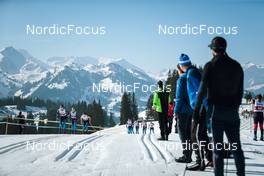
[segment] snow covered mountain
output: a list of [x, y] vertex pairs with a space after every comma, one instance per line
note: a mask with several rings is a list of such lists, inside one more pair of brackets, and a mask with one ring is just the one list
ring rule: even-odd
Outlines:
[[[149, 75], [154, 78], [158, 81], [159, 80], [163, 80], [163, 81], [167, 80], [168, 74], [168, 73], [170, 69], [163, 69], [158, 72], [148, 72]], [[172, 68], [171, 70], [173, 70]]]
[[244, 81], [244, 85], [245, 89], [249, 90], [257, 94], [258, 93], [264, 93], [264, 65], [257, 65], [249, 62], [249, 63], [243, 65], [244, 73], [245, 76]]
[[[138, 83], [138, 85], [150, 85], [155, 84], [155, 80], [147, 74], [141, 69], [131, 64], [124, 59], [115, 60], [111, 59], [98, 59], [90, 57], [54, 57], [47, 59], [46, 64], [30, 55], [26, 50], [16, 49], [12, 47], [7, 47], [0, 52], [0, 87], [4, 91], [1, 91], [0, 97], [13, 96], [20, 96], [25, 98], [30, 97], [36, 97], [46, 99], [74, 102], [81, 100], [87, 101], [100, 100], [105, 107], [113, 109], [118, 113], [122, 93], [123, 95], [124, 90], [122, 86], [133, 85], [134, 83]], [[140, 110], [143, 110], [150, 92], [144, 92], [139, 89], [136, 93]]]
[[[167, 76], [168, 70], [161, 71], [160, 74], [150, 74], [135, 66], [123, 59], [118, 60], [106, 58], [78, 57], [73, 56], [69, 57], [52, 57], [43, 62], [35, 58], [25, 50], [21, 49], [16, 49], [12, 47], [7, 47], [0, 51], [0, 98], [9, 96], [36, 97], [46, 99], [75, 102], [81, 100], [87, 101], [100, 100], [103, 105], [107, 108], [118, 112], [122, 94], [125, 90], [126, 86], [136, 83], [139, 87], [136, 91], [136, 96], [139, 106], [140, 111], [144, 110], [150, 91], [145, 92], [141, 90], [141, 85], [152, 85], [156, 83], [157, 79], [161, 79], [165, 80]], [[245, 73], [245, 89], [254, 91], [255, 93], [264, 92], [264, 66], [248, 63], [243, 66]]]

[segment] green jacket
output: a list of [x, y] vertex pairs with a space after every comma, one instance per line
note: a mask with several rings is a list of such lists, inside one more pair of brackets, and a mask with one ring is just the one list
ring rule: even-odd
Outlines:
[[[156, 112], [162, 112], [162, 108], [160, 99], [158, 95], [158, 92], [161, 92], [161, 90], [157, 90], [154, 92], [153, 103], [153, 107], [155, 108]], [[168, 96], [168, 103], [170, 103], [171, 99], [170, 101], [170, 96]]]

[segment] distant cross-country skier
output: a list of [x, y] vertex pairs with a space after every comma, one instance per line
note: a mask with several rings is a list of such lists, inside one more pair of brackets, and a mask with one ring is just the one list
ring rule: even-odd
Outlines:
[[83, 133], [89, 133], [89, 130], [91, 129], [89, 129], [91, 125], [91, 118], [85, 111], [81, 116], [81, 122], [83, 126]]
[[71, 122], [71, 124], [72, 134], [76, 134], [77, 122], [77, 113], [75, 109], [75, 108], [72, 107], [70, 114]]
[[128, 131], [128, 134], [133, 134], [133, 123], [131, 119], [128, 119], [126, 126]]
[[66, 133], [66, 127], [67, 113], [63, 105], [60, 105], [59, 109], [57, 111], [57, 118], [59, 121], [59, 133]]
[[264, 103], [262, 101], [262, 96], [260, 93], [258, 96], [257, 94], [256, 100], [254, 106], [254, 110], [253, 108], [254, 113], [253, 117], [254, 121], [253, 127], [254, 131], [254, 138], [253, 138], [256, 142], [257, 138], [257, 132], [258, 126], [259, 124], [260, 133], [261, 131], [260, 140], [264, 141], [263, 140], [263, 117], [264, 107]]
[[142, 124], [142, 133], [145, 134], [146, 134], [147, 128], [147, 122], [144, 120], [143, 119], [141, 126]]
[[158, 88], [154, 93], [152, 109], [158, 113], [160, 130], [160, 136], [159, 140], [168, 140], [168, 135], [167, 131], [168, 131], [167, 125], [168, 121], [168, 105], [170, 101], [170, 99], [169, 92], [165, 88], [162, 81], [161, 80], [157, 82]]
[[201, 83], [197, 97], [197, 100], [193, 116], [195, 127], [199, 122], [199, 115], [204, 98], [207, 94], [208, 105], [213, 107], [212, 120], [212, 128], [214, 147], [214, 170], [215, 176], [223, 176], [224, 174], [223, 147], [224, 149], [223, 137], [224, 131], [231, 146], [231, 151], [234, 156], [236, 168], [237, 168], [237, 175], [241, 176], [245, 176], [245, 163], [244, 154], [241, 147], [240, 136], [240, 120], [238, 110], [243, 98], [243, 85], [244, 75], [242, 67], [239, 63], [228, 56], [226, 52], [227, 43], [225, 39], [221, 37], [214, 37], [209, 46], [212, 51], [213, 56], [212, 60], [205, 64]]
[[151, 121], [149, 125], [149, 129], [150, 135], [151, 133], [154, 134], [154, 123], [152, 122]]
[[134, 122], [134, 126], [136, 130], [136, 134], [139, 134], [139, 123], [140, 122], [136, 121]]

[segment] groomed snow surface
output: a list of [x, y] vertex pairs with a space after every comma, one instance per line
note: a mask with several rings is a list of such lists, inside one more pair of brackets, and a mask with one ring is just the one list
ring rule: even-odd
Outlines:
[[[185, 164], [175, 163], [175, 158], [180, 157], [182, 152], [180, 148], [180, 143], [178, 135], [174, 133], [170, 135], [169, 141], [157, 141], [158, 133], [158, 124], [155, 122], [155, 134], [149, 134], [149, 131], [143, 136], [140, 128], [140, 134], [134, 134], [128, 135], [125, 126], [119, 126], [111, 128], [89, 135], [4, 135], [0, 136], [0, 176], [22, 176], [35, 175], [39, 176], [56, 175], [100, 176], [157, 176], [161, 175], [168, 176], [172, 176], [183, 175]], [[241, 126], [241, 136], [246, 159], [246, 175], [264, 175], [264, 141], [252, 141], [252, 133], [250, 130], [250, 120], [243, 119]], [[213, 168], [208, 168], [203, 172], [186, 171], [185, 176], [201, 175], [205, 176], [213, 175]], [[228, 176], [235, 175], [235, 168], [233, 159], [228, 159]]]

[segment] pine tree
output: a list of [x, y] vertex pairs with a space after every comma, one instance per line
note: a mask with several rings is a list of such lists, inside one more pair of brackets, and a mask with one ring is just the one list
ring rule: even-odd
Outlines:
[[128, 119], [134, 118], [133, 117], [133, 115], [131, 109], [131, 103], [130, 94], [129, 94], [125, 92], [124, 93], [121, 100], [120, 116], [120, 123], [121, 125], [126, 123]]
[[254, 93], [249, 91], [245, 91], [244, 95], [244, 99], [245, 98], [247, 103], [253, 99], [254, 95]]
[[136, 121], [138, 118], [138, 107], [135, 96], [135, 94], [133, 91], [132, 95], [131, 99], [132, 97], [131, 102], [131, 109], [132, 113], [133, 121]]
[[109, 127], [112, 127], [116, 125], [113, 118], [113, 114], [114, 113], [110, 112], [109, 123]]
[[177, 71], [178, 70], [173, 70], [173, 72], [169, 74], [168, 73], [168, 77], [166, 81], [166, 87], [169, 87], [170, 89], [170, 96], [171, 100], [175, 99], [176, 87], [176, 83], [179, 77], [179, 75]]

